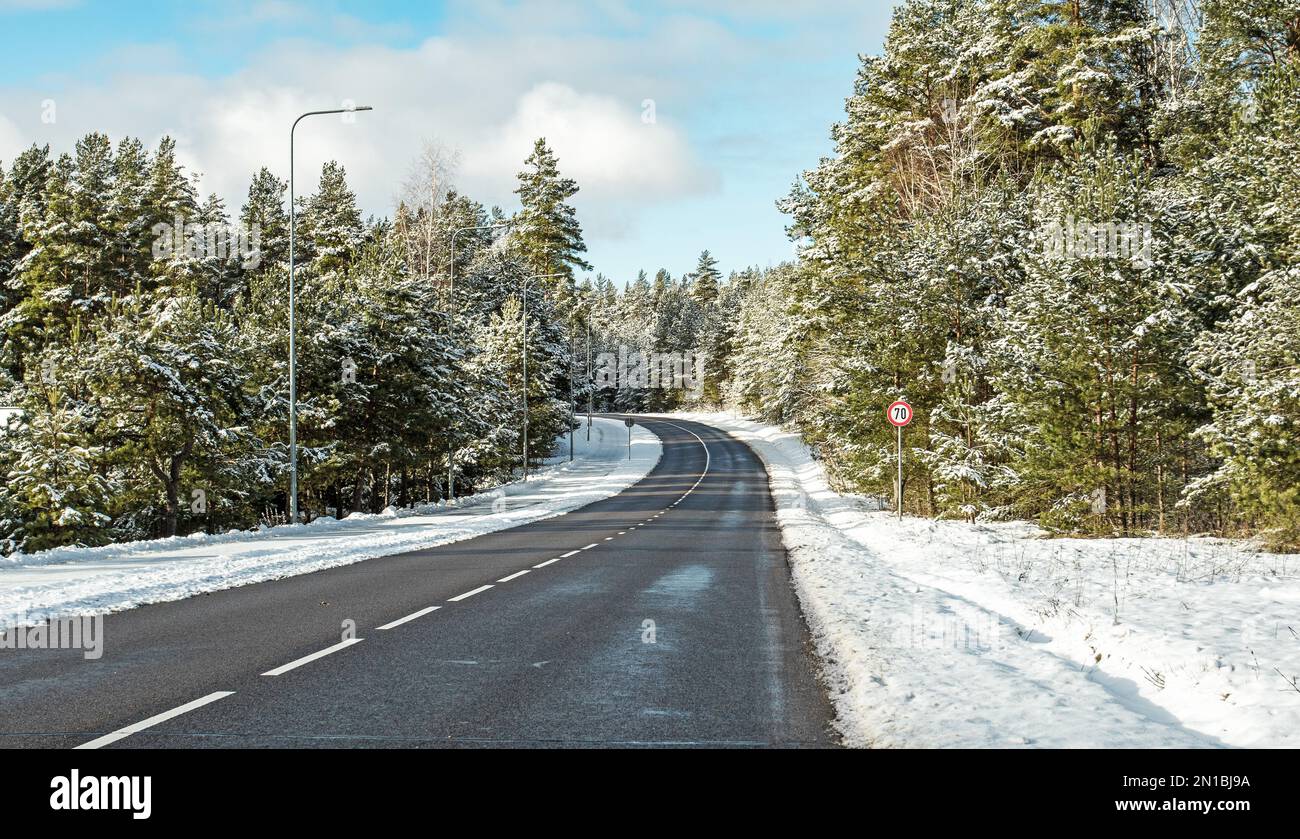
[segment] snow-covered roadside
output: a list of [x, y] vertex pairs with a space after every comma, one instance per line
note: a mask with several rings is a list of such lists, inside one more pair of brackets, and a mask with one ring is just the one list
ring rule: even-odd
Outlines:
[[429, 548], [560, 515], [615, 494], [642, 479], [656, 465], [663, 451], [657, 436], [640, 426], [633, 428], [632, 459], [628, 459], [627, 430], [621, 421], [595, 418], [589, 445], [584, 428], [575, 433], [574, 462], [568, 462], [567, 435], [561, 438], [555, 456], [527, 482], [517, 482], [445, 506], [435, 505], [374, 515], [352, 515], [343, 520], [319, 519], [309, 525], [209, 536], [205, 534], [100, 547], [60, 549], [0, 559], [0, 627], [47, 618], [110, 612], [347, 564], [401, 552]]
[[750, 445], [765, 462], [798, 594], [815, 637], [846, 741], [854, 745], [933, 747], [1293, 747], [1300, 746], [1300, 692], [1287, 683], [1300, 675], [1300, 555], [1259, 554], [1243, 543], [1212, 539], [1048, 539], [1027, 523], [973, 525], [907, 517], [901, 522], [866, 499], [831, 492], [822, 469], [795, 434], [728, 414], [679, 414], [721, 429]]

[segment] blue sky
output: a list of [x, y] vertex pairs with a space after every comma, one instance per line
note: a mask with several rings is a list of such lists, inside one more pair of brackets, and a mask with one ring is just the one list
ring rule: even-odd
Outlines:
[[[687, 272], [701, 249], [712, 250], [724, 270], [777, 263], [792, 254], [775, 203], [800, 173], [830, 151], [829, 126], [841, 115], [861, 54], [879, 50], [890, 13], [890, 3], [752, 0], [705, 2], [395, 2], [99, 2], [67, 0], [0, 0], [0, 23], [6, 46], [0, 57], [0, 160], [33, 142], [49, 142], [61, 152], [90, 130], [138, 136], [150, 143], [170, 134], [203, 188], [239, 205], [251, 174], [262, 164], [287, 177], [287, 125], [299, 111], [354, 101], [376, 107], [347, 125], [328, 117], [299, 129], [298, 191], [308, 190], [324, 159], [341, 161], [366, 211], [388, 215], [419, 151], [429, 142], [460, 153], [455, 182], [481, 202], [514, 209], [513, 180], [534, 137], [544, 133], [582, 190], [575, 200], [595, 269], [623, 283], [641, 268]], [[653, 100], [654, 121], [646, 122], [646, 100]]]

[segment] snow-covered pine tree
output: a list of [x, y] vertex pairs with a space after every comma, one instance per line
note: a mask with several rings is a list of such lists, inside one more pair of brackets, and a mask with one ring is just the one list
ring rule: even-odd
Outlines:
[[366, 234], [354, 193], [347, 183], [345, 169], [334, 160], [323, 165], [317, 191], [304, 200], [303, 210], [298, 220], [300, 241], [303, 253], [297, 257], [305, 269], [307, 277], [321, 277], [333, 272], [346, 270]]
[[126, 298], [143, 288], [150, 288], [153, 245], [156, 235], [151, 228], [150, 214], [146, 211], [149, 156], [142, 142], [134, 138], [125, 138], [118, 143], [113, 163], [114, 170], [112, 186], [109, 192], [106, 216], [96, 221], [112, 238], [112, 258], [105, 279], [105, 293], [110, 300]]
[[777, 425], [795, 425], [802, 414], [805, 402], [817, 396], [805, 390], [807, 363], [804, 353], [809, 325], [802, 307], [794, 301], [794, 290], [803, 280], [796, 265], [783, 265], [763, 272], [749, 282], [740, 310], [733, 364], [734, 371], [725, 395], [729, 404]]
[[93, 414], [80, 398], [75, 380], [78, 351], [53, 347], [42, 360], [40, 377], [22, 387], [21, 414], [0, 431], [0, 473], [6, 476], [0, 484], [0, 554], [35, 551], [67, 545], [99, 545], [111, 540], [107, 510], [118, 489], [104, 464], [102, 448], [95, 443]]
[[717, 262], [707, 249], [700, 254], [697, 266], [691, 278], [691, 296], [694, 301], [701, 306], [709, 306], [717, 299], [719, 292], [719, 287], [722, 277], [717, 268]]
[[[4, 162], [0, 160], [0, 335], [4, 335], [3, 326], [6, 316], [16, 303], [17, 293], [9, 289], [8, 284], [14, 268], [26, 248], [22, 239], [19, 224], [18, 198], [10, 178], [5, 175]], [[8, 390], [17, 369], [8, 341], [4, 341], [4, 350], [0, 352], [0, 375], [4, 375], [6, 387], [0, 388], [0, 404], [3, 404], [4, 395]]]
[[568, 353], [565, 337], [553, 315], [554, 307], [545, 295], [531, 292], [528, 296], [527, 363], [527, 395], [524, 394], [524, 335], [523, 308], [519, 297], [509, 299], [478, 329], [476, 337], [477, 355], [471, 367], [483, 380], [503, 388], [492, 399], [502, 410], [495, 417], [486, 436], [495, 444], [492, 460], [508, 473], [522, 466], [522, 436], [525, 412], [524, 401], [527, 397], [528, 434], [530, 461], [549, 456], [553, 439], [567, 426], [569, 407], [567, 401], [560, 399], [554, 383], [568, 372]]
[[697, 343], [696, 352], [701, 360], [702, 372], [698, 397], [690, 393], [691, 401], [702, 405], [721, 406], [733, 374], [740, 315], [745, 297], [756, 273], [752, 268], [734, 274], [721, 286], [717, 299], [705, 309]]
[[[1170, 480], [1189, 429], [1185, 417], [1196, 411], [1199, 398], [1184, 359], [1198, 327], [1185, 302], [1186, 291], [1170, 268], [1168, 220], [1158, 206], [1153, 174], [1139, 154], [1108, 149], [1087, 152], [1077, 165], [1059, 173], [1037, 191], [1038, 246], [1024, 252], [1025, 283], [1010, 292], [1000, 323], [995, 376], [1010, 433], [1022, 441], [1013, 467], [1018, 475], [1016, 498], [1020, 512], [1039, 511], [1046, 524], [1071, 528], [1089, 526], [1127, 531], [1162, 527], [1181, 487]], [[1128, 250], [1124, 231], [1109, 234], [1102, 225], [1132, 223]], [[1050, 231], [1063, 231], [1054, 248]]]
[[171, 288], [150, 300], [141, 297], [115, 306], [98, 322], [77, 360], [74, 376], [95, 426], [91, 438], [103, 447], [104, 458], [123, 485], [112, 501], [116, 527], [124, 536], [176, 535], [183, 521], [207, 523], [206, 512], [194, 518], [190, 513], [194, 490], [200, 491], [215, 510], [234, 503], [227, 491], [240, 486], [240, 458], [257, 451], [259, 445], [246, 428], [246, 383], [250, 360], [238, 356], [231, 319], [189, 288]]
[[250, 184], [246, 201], [240, 211], [239, 219], [244, 231], [257, 233], [257, 252], [250, 254], [249, 261], [251, 273], [271, 271], [282, 265], [287, 265], [288, 255], [289, 223], [285, 204], [286, 182], [274, 175], [264, 166], [253, 178]]
[[580, 189], [575, 181], [560, 174], [558, 159], [543, 138], [537, 138], [531, 155], [525, 160], [525, 169], [518, 174], [518, 186], [515, 191], [519, 197], [521, 209], [515, 219], [512, 236], [531, 272], [535, 274], [560, 274], [564, 276], [546, 280], [548, 286], [555, 290], [562, 305], [566, 305], [572, 293], [574, 269], [592, 270], [583, 257], [586, 248], [576, 213], [569, 201]]
[[[1207, 311], [1229, 309], [1229, 314], [1212, 319], [1198, 341], [1191, 361], [1207, 387], [1214, 414], [1199, 432], [1222, 465], [1189, 488], [1185, 504], [1190, 508], [1217, 507], [1225, 495], [1238, 505], [1253, 526], [1268, 531], [1271, 541], [1280, 546], [1300, 544], [1300, 273], [1300, 180], [1294, 163], [1300, 155], [1300, 139], [1295, 131], [1300, 115], [1300, 61], [1277, 66], [1262, 78], [1255, 100], [1256, 119], [1237, 122], [1229, 145], [1211, 161], [1191, 173], [1201, 223], [1187, 241], [1191, 270], [1211, 270], [1226, 278]], [[1207, 253], [1215, 258], [1205, 266]]]

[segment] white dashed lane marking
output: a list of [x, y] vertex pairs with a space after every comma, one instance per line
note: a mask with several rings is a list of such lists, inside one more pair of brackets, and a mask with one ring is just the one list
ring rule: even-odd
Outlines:
[[417, 611], [389, 623], [377, 627], [378, 630], [388, 630], [423, 616], [441, 608], [438, 606], [432, 606]]
[[474, 596], [487, 590], [494, 586], [490, 584], [487, 584], [451, 598], [450, 597], [448, 602], [459, 602]]
[[74, 748], [88, 750], [98, 749], [136, 733], [233, 694], [233, 691], [217, 691], [139, 722], [124, 727]]
[[261, 674], [265, 676], [278, 676], [316, 660], [351, 646], [364, 640], [360, 638], [350, 638], [331, 646]]

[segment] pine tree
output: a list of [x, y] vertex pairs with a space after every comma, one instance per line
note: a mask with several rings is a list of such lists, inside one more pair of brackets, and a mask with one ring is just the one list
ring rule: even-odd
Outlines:
[[165, 137], [160, 140], [149, 167], [144, 210], [148, 217], [150, 230], [159, 224], [174, 226], [192, 221], [197, 209], [197, 197], [195, 188], [176, 158], [174, 140], [169, 137]]
[[[3, 325], [6, 317], [17, 301], [17, 294], [9, 289], [9, 282], [15, 266], [25, 250], [19, 224], [18, 197], [11, 178], [6, 177], [3, 161], [0, 161], [0, 334], [4, 333]], [[9, 341], [4, 341], [5, 350], [0, 353], [0, 373], [8, 380], [18, 371], [17, 361], [9, 347]], [[7, 391], [5, 386], [0, 393]]]
[[97, 323], [88, 345], [81, 355], [75, 375], [95, 422], [94, 437], [103, 445], [105, 460], [122, 473], [130, 485], [115, 501], [128, 526], [166, 536], [177, 535], [192, 490], [201, 490], [215, 502], [223, 486], [222, 473], [242, 454], [258, 449], [244, 422], [247, 360], [237, 355], [231, 320], [192, 290], [173, 289], [151, 303], [140, 298], [122, 306]]
[[285, 206], [285, 194], [288, 184], [274, 175], [264, 166], [254, 177], [249, 187], [247, 200], [240, 212], [240, 221], [245, 232], [257, 234], [258, 251], [249, 260], [251, 269], [267, 271], [282, 264], [287, 264], [288, 254], [289, 223]]
[[733, 365], [735, 370], [727, 389], [727, 402], [768, 422], [780, 425], [795, 424], [802, 415], [807, 398], [801, 387], [807, 367], [804, 356], [808, 320], [801, 307], [794, 303], [794, 289], [802, 279], [794, 266], [784, 265], [764, 272], [749, 282], [740, 311]]
[[52, 382], [39, 393], [33, 392], [27, 403], [23, 421], [1, 432], [5, 445], [0, 448], [0, 466], [7, 478], [0, 486], [0, 554], [37, 551], [67, 545], [96, 545], [108, 542], [110, 517], [104, 511], [111, 502], [115, 488], [101, 470], [103, 451], [89, 441], [93, 439], [91, 419], [83, 406], [70, 406]]
[[[1022, 483], [1021, 501], [1044, 513], [1046, 523], [1074, 528], [1086, 523], [1130, 531], [1161, 526], [1173, 503], [1164, 480], [1179, 456], [1173, 447], [1189, 432], [1185, 417], [1195, 412], [1199, 400], [1184, 359], [1196, 332], [1195, 318], [1184, 303], [1185, 293], [1170, 270], [1166, 221], [1154, 203], [1153, 175], [1137, 156], [1102, 150], [1087, 157], [1082, 165], [1042, 188], [1039, 207], [1042, 219], [1154, 219], [1151, 248], [1147, 259], [1094, 250], [1105, 241], [1092, 235], [1076, 237], [1063, 253], [1029, 250], [1023, 257], [1027, 275], [1023, 285], [1010, 293], [999, 345], [999, 389], [1024, 447], [1015, 467]], [[1105, 512], [1097, 513], [1096, 498], [1105, 498]]]
[[114, 160], [113, 184], [109, 192], [106, 216], [97, 221], [112, 238], [112, 264], [106, 279], [106, 293], [110, 299], [123, 299], [143, 288], [151, 288], [150, 268], [156, 235], [151, 228], [149, 214], [141, 211], [146, 207], [149, 157], [143, 144], [135, 138], [126, 138], [119, 142]]
[[[239, 220], [261, 234], [253, 266], [225, 235], [229, 217], [218, 196], [198, 202], [193, 185], [176, 162], [174, 143], [164, 138], [152, 158], [131, 138], [113, 147], [103, 135], [90, 135], [54, 163], [42, 148], [23, 153], [0, 181], [0, 259], [5, 272], [0, 320], [5, 336], [0, 391], [23, 404], [24, 420], [0, 453], [5, 480], [0, 502], [4, 551], [182, 533], [201, 527], [244, 527], [286, 508], [287, 335], [284, 185], [264, 169], [254, 178]], [[309, 509], [369, 510], [447, 495], [446, 475], [452, 467], [462, 491], [507, 477], [517, 466], [522, 426], [510, 380], [522, 371], [518, 290], [534, 270], [483, 230], [457, 240], [457, 294], [451, 299], [435, 276], [450, 268], [449, 234], [457, 228], [503, 221], [505, 216], [451, 190], [426, 218], [434, 246], [426, 254], [411, 246], [409, 218], [364, 224], [341, 166], [325, 166], [319, 189], [300, 205], [299, 407], [303, 503]], [[544, 456], [567, 420], [572, 327], [540, 282], [528, 297], [529, 424], [534, 458]], [[606, 279], [601, 290], [610, 303], [617, 298]]]
[[[1300, 60], [1266, 74], [1257, 93], [1257, 119], [1238, 123], [1225, 151], [1192, 173], [1199, 226], [1186, 244], [1191, 271], [1206, 274], [1206, 253], [1218, 257], [1209, 266], [1228, 280], [1210, 287], [1217, 291], [1206, 310], [1206, 326], [1191, 356], [1195, 371], [1205, 382], [1215, 412], [1198, 432], [1222, 464], [1190, 487], [1187, 506], [1214, 505], [1230, 498], [1279, 546], [1300, 544], [1300, 373], [1300, 272], [1296, 267], [1300, 244], [1300, 181], [1294, 164], [1300, 149], [1295, 126], [1300, 120]], [[1235, 237], [1223, 240], [1229, 230]]]
[[572, 291], [574, 269], [591, 270], [591, 266], [581, 256], [586, 250], [576, 213], [569, 201], [579, 190], [575, 180], [561, 176], [557, 159], [542, 137], [535, 142], [533, 153], [525, 161], [525, 169], [518, 174], [519, 184], [515, 192], [519, 197], [521, 209], [515, 220], [513, 234], [525, 262], [533, 274], [560, 274], [564, 276], [548, 279], [548, 284], [559, 292], [560, 300], [567, 300]]
[[213, 193], [199, 208], [196, 221], [203, 236], [202, 258], [196, 261], [194, 273], [190, 279], [204, 300], [219, 308], [229, 310], [247, 293], [246, 280], [242, 272], [243, 257], [223, 201]]
[[700, 255], [692, 280], [691, 296], [699, 305], [708, 306], [714, 303], [718, 297], [721, 274], [717, 269], [717, 263], [708, 250], [704, 250]]
[[527, 356], [527, 395], [524, 394], [524, 336], [523, 309], [518, 298], [507, 300], [500, 310], [489, 317], [478, 333], [476, 342], [480, 349], [476, 367], [486, 376], [504, 386], [505, 413], [499, 415], [490, 436], [514, 449], [502, 452], [502, 462], [513, 468], [522, 464], [522, 434], [525, 412], [523, 399], [527, 399], [528, 434], [531, 461], [548, 456], [551, 443], [567, 423], [569, 408], [567, 401], [560, 399], [554, 383], [568, 372], [567, 346], [552, 307], [544, 296], [530, 294], [528, 302]]
[[307, 199], [299, 221], [299, 231], [304, 252], [298, 256], [310, 276], [320, 276], [347, 269], [363, 240], [365, 233], [355, 195], [348, 185], [344, 168], [335, 161], [329, 161], [323, 167], [317, 191]]

